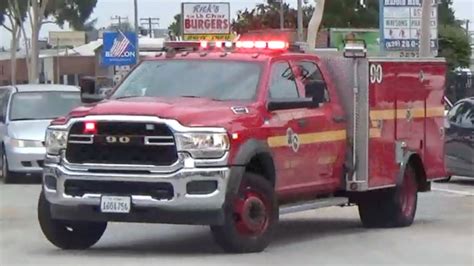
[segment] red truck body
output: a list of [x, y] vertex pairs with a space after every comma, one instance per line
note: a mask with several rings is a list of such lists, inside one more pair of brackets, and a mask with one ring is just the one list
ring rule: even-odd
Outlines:
[[[235, 62], [248, 62], [260, 65], [261, 71], [255, 98], [250, 101], [239, 100], [219, 101], [206, 98], [158, 97], [139, 97], [108, 100], [76, 109], [66, 117], [53, 123], [52, 128], [67, 129], [72, 120], [93, 121], [107, 120], [107, 116], [123, 117], [156, 117], [160, 119], [176, 121], [187, 129], [223, 128], [229, 137], [228, 158], [218, 167], [227, 167], [231, 173], [230, 181], [213, 194], [226, 192], [226, 201], [222, 206], [225, 215], [230, 191], [242, 189], [240, 181], [232, 187], [232, 179], [245, 179], [245, 172], [257, 173], [273, 185], [276, 200], [281, 208], [302, 205], [309, 201], [324, 198], [343, 198], [347, 199], [327, 206], [352, 203], [369, 206], [361, 214], [364, 224], [371, 224], [367, 217], [373, 217], [375, 210], [369, 201], [377, 201], [377, 194], [371, 192], [382, 191], [391, 197], [400, 193], [398, 188], [404, 188], [407, 179], [413, 177], [416, 186], [410, 200], [416, 200], [416, 191], [430, 191], [430, 180], [440, 179], [445, 176], [444, 161], [443, 125], [444, 107], [443, 102], [446, 67], [442, 60], [407, 60], [379, 58], [346, 59], [341, 56], [325, 53], [259, 52], [254, 51], [231, 53], [214, 52], [196, 53], [184, 52], [180, 55], [170, 56], [161, 55], [144, 61], [168, 62], [173, 61], [195, 62], [204, 61]], [[311, 108], [306, 107], [272, 108], [271, 90], [275, 69], [278, 64], [289, 65], [281, 76], [292, 73], [287, 79], [295, 83], [299, 95], [308, 95], [308, 81], [312, 77], [325, 86], [324, 100]], [[224, 226], [212, 230], [218, 235], [217, 240], [224, 248], [233, 251], [259, 251], [269, 243], [232, 242], [235, 236], [229, 236], [219, 207], [217, 218], [211, 222], [185, 219], [175, 223], [215, 224]], [[244, 194], [252, 200], [237, 203], [240, 212], [254, 203], [264, 209], [271, 204], [261, 197], [263, 191]], [[130, 221], [126, 216], [108, 216], [98, 213], [86, 213], [95, 221]], [[45, 185], [46, 197], [52, 204], [61, 205], [63, 201]], [[398, 226], [410, 224], [414, 216], [414, 209], [408, 209], [408, 219], [392, 222]], [[72, 221], [77, 213], [71, 211], [57, 216]], [[317, 67], [311, 77], [304, 71], [313, 65]], [[269, 225], [265, 222], [257, 236], [262, 236]], [[133, 175], [128, 175], [124, 172], [116, 177], [133, 179]], [[82, 174], [72, 179], [87, 179], [87, 174]], [[95, 178], [114, 181], [103, 174]], [[170, 79], [187, 78], [178, 73]], [[247, 226], [258, 224], [258, 219], [248, 222]], [[52, 162], [47, 160], [47, 167], [55, 168]], [[249, 249], [238, 249], [250, 245]], [[385, 219], [396, 219], [391, 216]]]

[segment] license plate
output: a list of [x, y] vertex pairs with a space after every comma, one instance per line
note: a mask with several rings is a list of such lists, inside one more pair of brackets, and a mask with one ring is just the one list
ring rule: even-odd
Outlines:
[[115, 196], [102, 196], [101, 199], [101, 212], [106, 213], [129, 213], [131, 209], [131, 197]]

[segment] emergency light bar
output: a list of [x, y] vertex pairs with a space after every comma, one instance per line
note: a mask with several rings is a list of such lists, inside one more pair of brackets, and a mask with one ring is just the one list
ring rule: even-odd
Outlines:
[[169, 42], [165, 42], [164, 47], [169, 49], [169, 48], [180, 51], [187, 50], [214, 50], [231, 51], [235, 50], [242, 51], [249, 51], [253, 52], [264, 51], [282, 51], [289, 50], [290, 46], [289, 42], [281, 41], [239, 41], [235, 42], [229, 41], [173, 41]]

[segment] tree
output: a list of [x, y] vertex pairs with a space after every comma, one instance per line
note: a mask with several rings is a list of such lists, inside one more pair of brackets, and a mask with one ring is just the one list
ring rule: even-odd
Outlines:
[[97, 29], [96, 24], [97, 26], [98, 18], [95, 18], [87, 21], [83, 24], [77, 26], [73, 26], [71, 27], [75, 30], [89, 32], [96, 31]]
[[[39, 70], [39, 47], [38, 49], [39, 34], [43, 25], [47, 23], [54, 23], [62, 27], [66, 21], [74, 28], [77, 28], [87, 20], [91, 14], [97, 3], [97, 0], [28, 0], [28, 16], [31, 28], [31, 45], [27, 54], [27, 60], [29, 72], [29, 83], [39, 83]], [[27, 36], [23, 26], [23, 34], [26, 42]]]
[[459, 25], [456, 20], [454, 11], [452, 8], [453, 1], [451, 0], [441, 0], [438, 6], [438, 20], [440, 25]]
[[[361, 7], [358, 1], [354, 0], [350, 1], [346, 0], [329, 0], [324, 2], [324, 11], [321, 25], [325, 28], [333, 28], [337, 27], [344, 28], [350, 27], [367, 28], [378, 28], [379, 24], [379, 0], [367, 0], [367, 7]], [[280, 13], [280, 4], [271, 0], [264, 4], [258, 4], [255, 8], [238, 11], [237, 15], [237, 19], [233, 21], [233, 29], [238, 33], [242, 33], [251, 30], [257, 30], [271, 28], [279, 28]], [[285, 28], [297, 28], [297, 10], [285, 3], [283, 8], [285, 20]], [[306, 28], [315, 10], [312, 5], [304, 5], [303, 12], [304, 27]]]
[[330, 0], [326, 1], [322, 23], [323, 27], [328, 28], [379, 28], [379, 0], [367, 0], [365, 7], [360, 6], [359, 1], [351, 0], [352, 1], [342, 0]]
[[174, 16], [174, 21], [168, 28], [174, 35], [175, 36], [181, 36], [181, 29], [182, 25], [181, 18], [182, 15], [180, 14], [178, 14]]
[[[0, 1], [0, 25], [4, 27], [8, 31], [11, 33], [10, 48], [11, 77], [10, 77], [12, 86], [16, 84], [16, 73], [17, 59], [16, 55], [21, 35], [21, 29], [26, 16], [27, 0], [10, 0], [6, 1]], [[8, 25], [6, 24], [8, 20]]]
[[439, 55], [446, 58], [449, 68], [452, 69], [459, 67], [468, 67], [471, 54], [471, 49], [468, 36], [460, 24], [456, 19], [454, 11], [452, 7], [453, 0], [441, 0], [438, 7], [439, 51]]
[[439, 56], [446, 58], [446, 60], [450, 69], [453, 69], [457, 67], [469, 67], [470, 62], [471, 50], [469, 39], [467, 38], [465, 30], [460, 27], [451, 25], [441, 25], [439, 28]]

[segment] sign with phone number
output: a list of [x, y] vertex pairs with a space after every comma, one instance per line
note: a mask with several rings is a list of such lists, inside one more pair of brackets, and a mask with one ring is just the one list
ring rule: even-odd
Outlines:
[[[419, 43], [420, 43], [418, 39], [407, 39], [409, 40], [401, 39], [393, 39], [389, 40], [384, 40], [384, 44], [385, 50], [389, 51], [406, 50], [417, 50], [419, 47]], [[438, 47], [438, 41], [436, 40], [431, 40], [431, 48], [433, 49], [437, 49]]]

